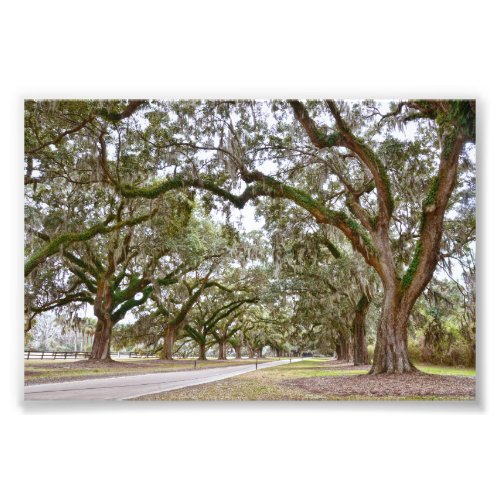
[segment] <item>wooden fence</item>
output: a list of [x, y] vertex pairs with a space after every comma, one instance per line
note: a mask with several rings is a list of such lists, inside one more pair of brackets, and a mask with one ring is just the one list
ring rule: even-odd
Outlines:
[[[86, 359], [90, 357], [90, 352], [79, 352], [47, 351], [37, 351], [29, 350], [24, 352], [24, 359], [45, 359], [49, 360], [64, 359]], [[134, 352], [110, 352], [111, 356], [117, 358], [157, 358], [157, 354], [142, 354]]]
[[27, 359], [85, 359], [90, 356], [90, 352], [72, 352], [50, 351], [52, 352], [44, 351], [34, 351], [30, 350], [24, 352], [24, 358]]
[[112, 352], [111, 355], [112, 357], [123, 358], [158, 358], [158, 354], [142, 354], [134, 352]]

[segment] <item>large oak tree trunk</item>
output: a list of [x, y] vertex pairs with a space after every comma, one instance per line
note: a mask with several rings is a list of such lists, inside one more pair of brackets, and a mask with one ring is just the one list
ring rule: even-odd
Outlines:
[[110, 350], [112, 331], [113, 324], [110, 318], [105, 320], [98, 319], [94, 336], [91, 354], [89, 359], [94, 360], [111, 360]]
[[235, 354], [236, 359], [241, 359], [242, 355], [241, 354], [241, 345], [234, 346]]
[[112, 318], [113, 300], [111, 286], [109, 280], [104, 280], [98, 285], [94, 307], [94, 313], [97, 318], [97, 323], [93, 341], [92, 349], [89, 360], [111, 360], [110, 351], [113, 323]]
[[226, 360], [226, 343], [223, 341], [218, 343], [219, 351], [218, 359], [221, 360]]
[[175, 325], [168, 325], [165, 329], [164, 336], [164, 341], [162, 349], [160, 356], [160, 359], [173, 360], [173, 347], [175, 342], [178, 329]]
[[355, 317], [353, 321], [353, 361], [355, 366], [369, 364], [370, 361], [367, 349], [366, 338], [366, 317], [369, 307], [369, 301], [365, 294], [363, 294], [356, 307], [355, 313]]
[[338, 341], [336, 348], [337, 360], [345, 361], [349, 361], [350, 359], [350, 339], [347, 337], [349, 336], [341, 335]]
[[388, 293], [386, 292], [380, 320], [378, 328], [376, 345], [374, 355], [374, 361], [370, 373], [374, 374], [383, 373], [403, 373], [415, 371], [416, 369], [410, 361], [408, 356], [407, 343], [407, 327], [409, 316], [409, 311], [401, 306], [401, 302], [399, 294], [395, 293]]
[[201, 344], [200, 342], [199, 347], [199, 360], [206, 360], [206, 345], [205, 343]]

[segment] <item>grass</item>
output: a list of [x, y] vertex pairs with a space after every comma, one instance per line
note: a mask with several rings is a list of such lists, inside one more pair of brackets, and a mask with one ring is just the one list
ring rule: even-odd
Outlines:
[[425, 373], [441, 375], [462, 376], [467, 376], [471, 377], [476, 376], [476, 368], [449, 367], [431, 365], [416, 365], [418, 369]]
[[260, 372], [258, 371], [218, 382], [157, 394], [135, 398], [139, 400], [218, 400], [224, 401], [253, 400], [320, 400], [324, 398], [319, 395], [309, 394], [298, 388], [280, 386], [273, 377], [263, 376], [264, 372], [271, 372], [274, 368], [269, 368]]
[[[170, 361], [154, 359], [125, 359], [108, 363], [99, 364], [85, 361], [47, 360], [25, 360], [25, 384], [57, 382], [90, 378], [97, 378], [129, 375], [194, 369], [194, 360], [180, 360]], [[255, 360], [242, 359], [244, 360], [230, 360], [222, 361], [216, 360], [196, 361], [196, 369], [221, 367], [254, 364]], [[259, 364], [272, 361], [271, 357], [264, 360], [259, 360]]]
[[[381, 396], [336, 396], [309, 391], [303, 388], [286, 385], [288, 381], [313, 377], [326, 377], [353, 376], [366, 374], [369, 370], [350, 367], [342, 368], [324, 359], [309, 359], [300, 362], [273, 367], [217, 382], [140, 397], [136, 400], [253, 400], [470, 400], [470, 397], [442, 396], [421, 396], [403, 397]], [[441, 375], [464, 375], [471, 376], [475, 375], [475, 370], [450, 367], [442, 367], [427, 365], [421, 365], [417, 367], [426, 373]]]
[[[428, 396], [401, 397], [383, 396], [339, 396], [308, 390], [301, 387], [286, 384], [297, 379], [310, 380], [315, 377], [319, 378], [362, 375], [368, 372], [367, 367], [357, 369], [352, 366], [340, 365], [324, 358], [309, 358], [302, 361], [264, 369], [221, 381], [138, 398], [150, 400], [316, 400], [368, 400], [372, 399], [383, 400], [444, 400], [471, 399], [466, 397]], [[25, 360], [25, 383], [29, 384], [67, 381], [74, 380], [194, 369], [194, 360], [186, 360], [166, 361], [154, 359], [124, 359], [110, 363], [100, 364], [83, 361], [69, 362], [62, 360]], [[446, 367], [421, 364], [416, 367], [427, 374], [474, 377], [476, 370], [468, 368]], [[253, 359], [221, 361], [217, 360], [197, 361], [197, 369], [252, 364], [256, 363]], [[259, 361], [259, 365], [274, 359], [272, 357]]]

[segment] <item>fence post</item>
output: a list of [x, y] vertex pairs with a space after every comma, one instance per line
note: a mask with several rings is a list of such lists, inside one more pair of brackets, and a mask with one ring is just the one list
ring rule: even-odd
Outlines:
[[30, 355], [30, 351], [28, 351], [27, 355], [28, 354], [27, 358], [29, 361]]
[[42, 355], [41, 358], [43, 361], [44, 355], [44, 351], [42, 351]]

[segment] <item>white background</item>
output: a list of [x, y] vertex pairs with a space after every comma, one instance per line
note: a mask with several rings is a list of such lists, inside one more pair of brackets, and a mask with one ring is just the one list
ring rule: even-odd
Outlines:
[[[3, 1], [0, 14], [2, 183], [2, 370], [1, 455], [2, 491], [9, 498], [148, 498], [153, 496], [175, 498], [310, 498], [316, 495], [378, 498], [494, 498], [498, 493], [499, 408], [498, 275], [498, 145], [499, 137], [498, 18], [493, 11], [494, 2], [382, 1], [341, 3], [313, 1], [196, 2], [60, 1], [18, 2], [13, 7]], [[22, 203], [22, 100], [27, 97], [135, 97], [193, 98], [198, 97], [330, 97], [337, 98], [454, 97], [478, 99], [478, 199], [479, 401], [471, 404], [439, 403], [350, 403], [146, 404], [22, 404]]]

